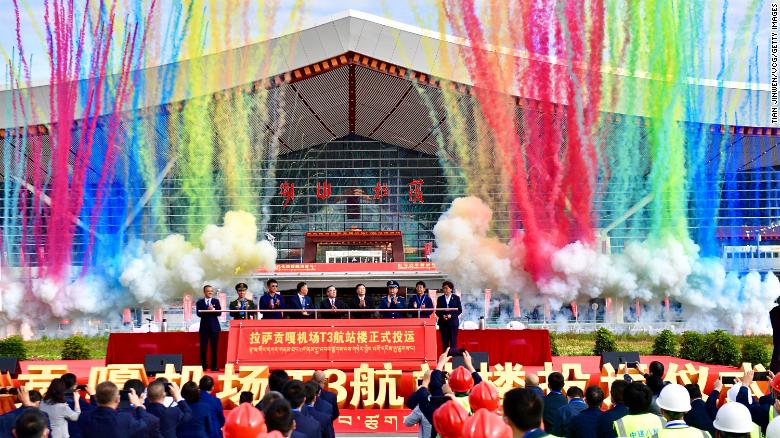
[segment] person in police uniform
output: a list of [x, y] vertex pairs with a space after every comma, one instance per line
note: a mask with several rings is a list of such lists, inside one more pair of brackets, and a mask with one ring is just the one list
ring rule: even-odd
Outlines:
[[[238, 297], [237, 299], [229, 303], [229, 310], [256, 310], [256, 306], [254, 302], [245, 298], [246, 291], [249, 289], [246, 283], [238, 283], [235, 287]], [[230, 312], [232, 319], [257, 319], [257, 313], [255, 312]]]
[[[417, 281], [415, 288], [415, 295], [407, 298], [408, 308], [413, 311], [409, 313], [409, 317], [415, 317], [428, 318], [433, 312], [433, 303], [428, 294], [428, 290], [424, 281]], [[420, 311], [418, 315], [418, 309], [427, 309], [424, 311]]]

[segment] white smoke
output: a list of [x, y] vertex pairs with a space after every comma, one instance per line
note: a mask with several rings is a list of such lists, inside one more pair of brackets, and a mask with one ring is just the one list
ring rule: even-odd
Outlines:
[[245, 212], [232, 211], [225, 214], [224, 226], [208, 225], [200, 237], [201, 247], [196, 247], [187, 242], [183, 236], [174, 234], [155, 242], [138, 245], [136, 256], [127, 265], [120, 277], [120, 281], [135, 298], [136, 302], [143, 304], [163, 304], [174, 298], [181, 297], [185, 292], [196, 291], [206, 283], [227, 284], [231, 277], [250, 274], [258, 268], [274, 269], [276, 258], [276, 251], [268, 241], [257, 241], [257, 228], [254, 216]]
[[523, 258], [526, 250], [518, 239], [506, 243], [488, 235], [492, 216], [491, 209], [476, 197], [458, 198], [433, 228], [438, 248], [432, 256], [438, 268], [460, 285], [462, 290], [489, 288], [499, 291], [521, 291], [527, 304], [545, 303], [554, 309], [572, 301], [585, 302], [591, 298], [617, 298], [632, 306], [635, 300], [651, 304], [650, 316], [654, 319], [661, 315], [652, 309], [667, 297], [682, 304], [687, 328], [704, 331], [723, 328], [735, 333], [767, 334], [771, 330], [768, 318], [768, 308], [780, 294], [780, 280], [772, 273], [750, 272], [740, 277], [737, 273], [727, 273], [719, 259], [698, 257], [698, 246], [691, 241], [682, 242], [669, 238], [628, 243], [621, 253], [608, 255], [582, 242], [574, 242], [556, 251], [551, 258], [552, 275], [534, 285], [529, 274], [522, 270]]
[[227, 212], [223, 226], [208, 225], [200, 237], [198, 246], [189, 243], [180, 235], [172, 235], [155, 242], [133, 242], [125, 255], [126, 264], [120, 275], [103, 275], [89, 274], [70, 281], [58, 282], [48, 278], [31, 278], [25, 281], [19, 279], [18, 273], [4, 272], [0, 284], [0, 335], [21, 334], [31, 337], [36, 327], [45, 326], [67, 318], [80, 333], [88, 330], [94, 317], [105, 323], [118, 318], [121, 309], [140, 304], [150, 307], [165, 304], [188, 293], [199, 292], [200, 287], [207, 282], [218, 284], [229, 284], [234, 277], [250, 274], [258, 268], [273, 269], [277, 252], [268, 241], [257, 241], [257, 227], [253, 216], [244, 212]]

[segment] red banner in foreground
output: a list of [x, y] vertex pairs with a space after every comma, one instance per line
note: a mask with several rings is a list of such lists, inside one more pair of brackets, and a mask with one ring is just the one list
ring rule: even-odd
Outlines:
[[349, 410], [341, 409], [339, 418], [333, 423], [336, 434], [347, 433], [417, 433], [417, 427], [407, 427], [403, 425], [404, 417], [410, 414], [410, 410], [406, 409], [371, 409]]
[[409, 367], [418, 368], [424, 362], [434, 364], [437, 356], [435, 321], [429, 318], [410, 318], [406, 319], [330, 320], [234, 320], [230, 323], [227, 362], [244, 365], [261, 364], [276, 367], [356, 367], [363, 363], [376, 365], [388, 362], [399, 368]]

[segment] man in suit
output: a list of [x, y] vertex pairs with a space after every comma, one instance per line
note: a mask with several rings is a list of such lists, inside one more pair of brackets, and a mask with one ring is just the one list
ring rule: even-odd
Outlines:
[[400, 284], [394, 280], [392, 280], [387, 282], [388, 294], [380, 300], [379, 309], [382, 310], [397, 309], [397, 311], [389, 312], [380, 312], [380, 318], [393, 319], [402, 318], [405, 316], [403, 310], [405, 310], [406, 306], [405, 300], [397, 295]]
[[[120, 403], [116, 410], [120, 413], [126, 413], [133, 416], [137, 419], [143, 421], [147, 426], [145, 435], [142, 435], [146, 438], [160, 438], [160, 422], [158, 418], [150, 414], [144, 409], [137, 409], [131, 404], [129, 400], [122, 400], [120, 396]], [[131, 390], [136, 394], [144, 394], [145, 390], [145, 387], [142, 381], [138, 379], [130, 379], [124, 383], [123, 390], [128, 392]]]
[[548, 394], [544, 397], [543, 411], [544, 429], [551, 432], [557, 430], [557, 425], [559, 421], [559, 409], [567, 404], [567, 397], [563, 395], [562, 391], [564, 384], [564, 376], [558, 372], [553, 372], [548, 376], [547, 381], [549, 390]]
[[771, 309], [769, 313], [771, 326], [773, 331], [773, 350], [769, 370], [776, 374], [780, 371], [780, 297], [778, 297], [776, 301], [776, 306]]
[[[19, 398], [22, 405], [18, 408], [12, 410], [0, 416], [0, 438], [13, 438], [12, 431], [17, 419], [27, 411], [31, 409], [37, 409], [40, 407], [42, 396], [39, 391], [33, 390], [27, 391], [24, 386], [21, 386], [19, 390]], [[43, 416], [47, 416], [44, 412]], [[47, 425], [48, 423], [48, 416], [47, 418]]]
[[570, 429], [569, 426], [572, 419], [588, 408], [587, 404], [583, 399], [584, 395], [583, 391], [579, 387], [571, 386], [567, 391], [568, 404], [563, 406], [558, 409], [558, 420], [556, 424], [556, 428], [550, 432], [554, 435], [564, 437], [569, 436]]
[[[318, 400], [327, 401], [332, 407], [332, 420], [336, 420], [340, 416], [339, 408], [336, 395], [332, 392], [328, 391], [326, 388], [328, 381], [323, 371], [318, 370], [314, 372], [312, 376], [312, 380], [318, 383], [321, 389], [320, 396], [319, 394]], [[315, 408], [317, 404], [315, 401]]]
[[214, 386], [214, 379], [210, 376], [206, 375], [201, 378], [199, 382], [199, 388], [201, 393], [201, 397], [200, 401], [209, 405], [211, 413], [209, 424], [211, 428], [209, 438], [223, 438], [222, 428], [225, 423], [224, 410], [221, 402], [218, 398], [211, 394]]
[[[119, 388], [113, 382], [103, 382], [97, 385], [95, 393], [97, 408], [91, 411], [83, 412], [79, 417], [78, 422], [83, 438], [133, 438], [145, 436], [147, 424], [127, 412], [117, 412], [120, 399]], [[127, 397], [136, 411], [146, 408], [139, 398], [132, 389]]]
[[254, 302], [245, 298], [246, 292], [248, 288], [247, 284], [242, 282], [237, 284], [235, 287], [238, 297], [237, 299], [229, 303], [229, 310], [240, 310], [241, 312], [230, 312], [232, 319], [257, 319], [257, 312], [243, 312], [245, 310], [256, 310], [256, 306]]
[[[284, 309], [283, 301], [281, 296], [278, 292], [278, 282], [274, 279], [268, 279], [267, 284], [268, 292], [261, 297], [259, 303], [259, 308], [262, 310], [277, 310]], [[263, 319], [283, 319], [283, 312], [262, 312], [263, 316]]]
[[628, 385], [627, 381], [621, 379], [613, 381], [610, 388], [610, 395], [612, 403], [612, 407], [601, 415], [597, 421], [597, 431], [599, 437], [613, 437], [617, 435], [612, 424], [629, 413], [628, 407], [623, 402], [623, 394], [625, 389]]
[[713, 437], [717, 434], [713, 425], [714, 416], [718, 413], [716, 404], [723, 385], [718, 378], [713, 385], [713, 389], [706, 403], [702, 400], [701, 390], [697, 384], [688, 384], [684, 386], [688, 392], [691, 402], [691, 410], [685, 414], [684, 419], [685, 423], [692, 427], [709, 432]]
[[312, 300], [308, 295], [308, 287], [306, 282], [299, 282], [297, 285], [297, 294], [290, 298], [288, 302], [288, 308], [298, 310], [303, 310], [303, 312], [289, 312], [289, 318], [296, 319], [312, 319], [316, 316], [314, 312], [310, 312], [306, 311], [314, 308]]
[[179, 388], [175, 383], [169, 383], [170, 390], [177, 403], [176, 406], [166, 407], [163, 403], [165, 396], [165, 390], [166, 384], [159, 381], [154, 381], [147, 387], [147, 393], [146, 408], [149, 413], [160, 419], [160, 436], [163, 438], [176, 438], [176, 432], [177, 426], [187, 421], [191, 418], [192, 412], [188, 404], [181, 396]]
[[[529, 390], [524, 388], [516, 388], [507, 392], [504, 397], [503, 404], [503, 412], [505, 420], [512, 430], [512, 435], [527, 438], [535, 438], [549, 436], [545, 432], [541, 430], [543, 403], [542, 399], [536, 394]], [[545, 430], [548, 430], [545, 425]]]
[[322, 429], [320, 423], [316, 420], [304, 414], [302, 410], [305, 402], [305, 397], [304, 384], [299, 380], [291, 380], [285, 387], [283, 394], [285, 398], [290, 404], [292, 408], [295, 425], [295, 431], [301, 432], [309, 438], [323, 438]]
[[455, 308], [458, 310], [438, 310], [436, 311], [442, 344], [442, 351], [446, 351], [448, 347], [451, 354], [458, 352], [457, 345], [457, 341], [459, 321], [459, 316], [462, 312], [462, 307], [461, 302], [458, 296], [453, 294], [454, 284], [450, 281], [445, 281], [442, 285], [443, 295], [438, 297], [437, 302], [437, 308]]
[[305, 403], [302, 409], [303, 413], [318, 421], [321, 427], [323, 438], [335, 438], [335, 433], [330, 413], [326, 413], [320, 410], [316, 409], [315, 405], [320, 391], [319, 385], [316, 382], [311, 381], [304, 383]]
[[[373, 300], [366, 295], [366, 286], [361, 283], [355, 286], [356, 293], [352, 298], [350, 302], [350, 309], [369, 310], [374, 308]], [[351, 318], [356, 319], [367, 319], [372, 317], [375, 313], [365, 311], [367, 312], [355, 312], [351, 313]]]
[[[431, 299], [428, 295], [428, 291], [425, 282], [421, 281], [417, 281], [415, 288], [415, 295], [407, 300], [408, 302], [408, 308], [413, 311], [409, 313], [408, 317], [415, 317], [428, 318], [433, 312], [433, 303]], [[426, 311], [420, 311], [418, 315], [418, 309], [431, 309]]]
[[36, 408], [29, 408], [20, 415], [17, 418], [12, 429], [12, 433], [15, 438], [48, 438], [50, 434], [49, 421], [45, 413]]
[[196, 313], [200, 318], [199, 336], [200, 334], [200, 356], [202, 368], [207, 369], [207, 347], [210, 342], [211, 348], [211, 371], [218, 371], [217, 356], [218, 350], [217, 346], [221, 329], [219, 319], [218, 321], [219, 313], [206, 313], [203, 311], [221, 310], [221, 306], [218, 299], [213, 298], [213, 288], [210, 284], [203, 287], [204, 298], [196, 302]]
[[597, 429], [597, 424], [598, 420], [603, 414], [601, 410], [601, 406], [605, 397], [604, 393], [599, 386], [594, 385], [587, 388], [585, 394], [585, 399], [588, 407], [572, 419], [568, 427], [567, 437], [580, 438], [600, 438]]
[[[276, 431], [280, 432], [282, 436], [293, 438], [307, 438], [306, 435], [297, 430], [294, 430], [295, 423], [291, 407], [289, 401], [281, 398], [264, 404], [263, 412], [268, 432]], [[274, 392], [266, 394], [273, 394]]]
[[339, 319], [344, 318], [347, 316], [345, 312], [338, 312], [335, 310], [346, 309], [346, 305], [344, 302], [337, 298], [337, 291], [334, 285], [329, 285], [326, 289], [326, 295], [328, 296], [319, 303], [319, 310], [326, 310], [326, 312], [320, 312], [320, 317], [327, 319]]

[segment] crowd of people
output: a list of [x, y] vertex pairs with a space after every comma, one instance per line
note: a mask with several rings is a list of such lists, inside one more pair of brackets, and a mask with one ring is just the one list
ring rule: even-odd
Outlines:
[[[724, 384], [717, 379], [705, 403], [698, 384], [681, 385], [663, 381], [664, 366], [653, 361], [642, 383], [627, 375], [610, 384], [611, 406], [604, 410], [605, 394], [599, 386], [567, 387], [563, 374], [554, 371], [547, 378], [547, 394], [541, 389], [537, 375], [527, 374], [524, 387], [510, 390], [501, 398], [494, 384], [481, 379], [468, 352], [463, 352], [463, 365], [448, 373], [444, 370], [451, 357], [446, 350], [439, 358], [435, 369], [427, 371], [406, 403], [411, 412], [403, 419], [406, 426], [418, 426], [418, 438], [531, 437], [551, 436], [579, 438], [616, 437], [700, 437], [729, 438], [780, 437], [780, 378], [770, 373], [770, 393], [756, 398], [749, 392], [755, 374], [750, 370], [727, 391], [725, 403], [717, 407]], [[45, 394], [21, 388], [17, 391], [21, 407], [0, 416], [0, 438], [246, 438], [246, 418], [225, 419], [221, 400], [214, 396], [215, 382], [211, 376], [203, 376], [198, 383], [188, 381], [181, 388], [161, 377], [146, 386], [138, 379], [127, 380], [121, 389], [111, 382], [102, 382], [94, 388], [77, 384], [76, 376], [70, 373], [52, 380]], [[308, 381], [292, 380], [284, 370], [270, 371], [267, 390], [261, 397], [249, 392], [240, 393], [240, 409], [260, 420], [249, 424], [258, 431], [248, 435], [302, 438], [335, 438], [334, 424], [340, 414], [335, 394], [327, 390], [327, 379], [323, 371], [315, 371]], [[244, 428], [242, 434], [229, 434], [231, 428]]]
[[[410, 317], [429, 318], [435, 311], [441, 336], [443, 348], [450, 348], [454, 353], [457, 348], [459, 317], [462, 312], [462, 305], [459, 297], [454, 293], [455, 287], [451, 281], [444, 281], [435, 308], [424, 281], [418, 281], [415, 286], [415, 295], [406, 298], [397, 294], [401, 285], [395, 280], [387, 281], [387, 294], [380, 299], [377, 306], [366, 293], [366, 287], [363, 283], [355, 285], [355, 294], [346, 302], [338, 297], [338, 292], [335, 286], [331, 285], [326, 288], [326, 297], [322, 299], [316, 307], [309, 293], [307, 282], [298, 282], [295, 295], [284, 298], [280, 293], [278, 281], [270, 278], [266, 283], [267, 291], [259, 299], [257, 304], [245, 296], [248, 289], [247, 283], [240, 283], [236, 285], [237, 298], [229, 303], [230, 316], [234, 319], [252, 319], [260, 317], [264, 319], [306, 319], [323, 318], [327, 319], [354, 318], [364, 319], [373, 317], [392, 319]], [[219, 334], [221, 327], [218, 318], [222, 310], [220, 302], [213, 296], [214, 290], [210, 284], [203, 287], [204, 297], [196, 302], [196, 311], [200, 319], [199, 331], [201, 364], [204, 369], [208, 368], [207, 354], [210, 348], [212, 371], [218, 371], [217, 357]]]

